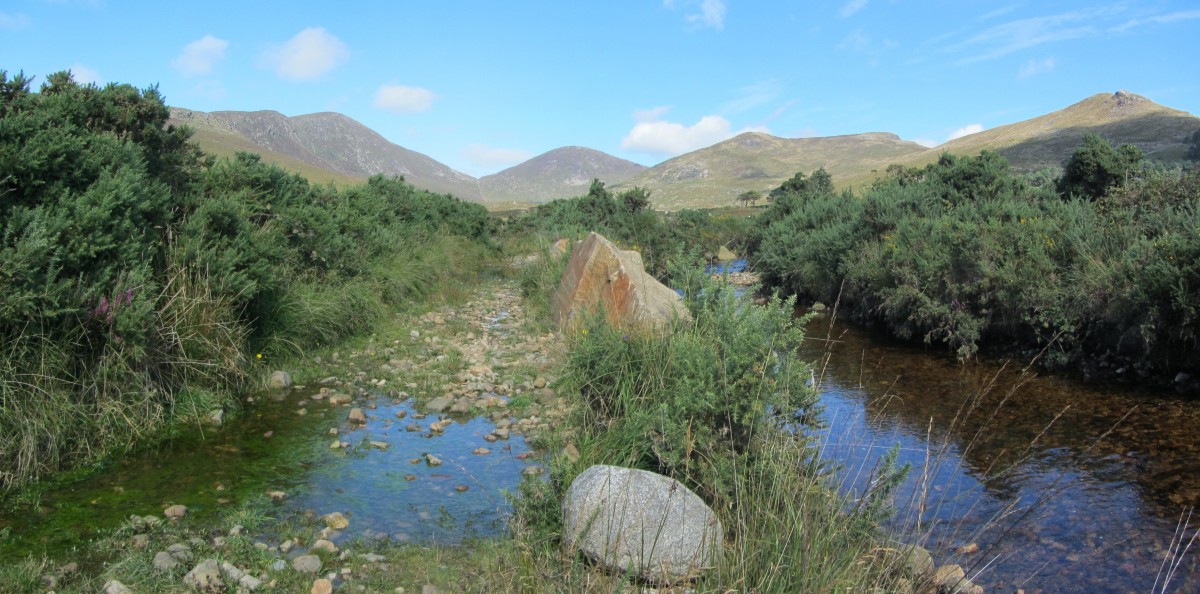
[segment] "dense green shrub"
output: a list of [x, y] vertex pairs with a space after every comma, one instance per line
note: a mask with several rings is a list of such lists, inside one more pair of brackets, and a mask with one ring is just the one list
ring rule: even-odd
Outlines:
[[180, 417], [175, 397], [187, 393], [191, 411], [220, 406], [245, 384], [248, 345], [273, 352], [296, 351], [366, 329], [384, 307], [425, 293], [453, 267], [475, 270], [490, 246], [491, 223], [484, 207], [414, 188], [399, 178], [374, 177], [363, 185], [342, 190], [314, 185], [246, 153], [219, 160], [204, 156], [189, 140], [190, 130], [166, 125], [169, 112], [157, 90], [120, 85], [79, 85], [66, 73], [52, 74], [36, 93], [27, 77], [0, 72], [0, 283], [0, 358], [0, 491], [69, 461], [79, 463], [110, 448], [124, 447]]
[[893, 169], [862, 196], [827, 193], [783, 193], [760, 218], [752, 239], [755, 263], [767, 282], [806, 297], [830, 302], [840, 299], [843, 307], [862, 319], [879, 320], [898, 336], [945, 344], [962, 356], [972, 356], [983, 343], [1038, 351], [1048, 346], [1046, 361], [1053, 365], [1111, 363], [1113, 370], [1131, 362], [1135, 370], [1171, 379], [1178, 370], [1195, 370], [1200, 363], [1196, 353], [1197, 306], [1200, 302], [1200, 270], [1195, 263], [1200, 247], [1200, 223], [1196, 213], [1200, 189], [1200, 172], [1140, 165], [1118, 184], [1104, 184], [1103, 194], [1065, 201], [1045, 184], [1032, 184], [1013, 172], [1001, 157], [986, 151], [976, 158], [945, 156], [923, 169]]

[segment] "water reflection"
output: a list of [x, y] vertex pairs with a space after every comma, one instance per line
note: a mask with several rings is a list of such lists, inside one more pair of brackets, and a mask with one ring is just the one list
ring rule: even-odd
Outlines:
[[[1174, 537], [1181, 513], [1200, 502], [1200, 405], [1168, 394], [1133, 393], [1083, 385], [1063, 378], [1037, 377], [1018, 364], [978, 363], [963, 366], [943, 354], [889, 341], [852, 328], [828, 329], [828, 316], [811, 322], [809, 342], [800, 356], [823, 367], [822, 393], [831, 427], [822, 433], [827, 455], [842, 462], [845, 488], [863, 489], [873, 463], [891, 446], [899, 444], [901, 461], [913, 463], [915, 471], [897, 498], [900, 511], [894, 523], [926, 533], [939, 562], [959, 562], [992, 592], [1106, 592], [1151, 592]], [[1167, 592], [1200, 592], [1195, 555], [1184, 560]], [[957, 554], [956, 549], [974, 542], [981, 552]]]

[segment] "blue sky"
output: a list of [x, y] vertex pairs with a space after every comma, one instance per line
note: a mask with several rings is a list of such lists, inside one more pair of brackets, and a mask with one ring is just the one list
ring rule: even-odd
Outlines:
[[392, 141], [474, 175], [489, 174], [561, 145], [586, 146], [649, 165], [751, 129], [792, 137], [887, 131], [931, 146], [965, 133], [1042, 115], [1098, 93], [1127, 89], [1168, 106], [1200, 115], [1200, 4], [1192, 0], [1094, 3], [1052, 0], [1019, 2], [866, 0], [827, 2], [719, 0], [284, 2], [123, 2], [115, 0], [8, 0], [0, 6], [0, 68], [40, 77], [68, 68], [81, 80], [159, 86], [170, 104], [204, 111], [273, 109], [291, 115], [334, 110], [359, 120]]

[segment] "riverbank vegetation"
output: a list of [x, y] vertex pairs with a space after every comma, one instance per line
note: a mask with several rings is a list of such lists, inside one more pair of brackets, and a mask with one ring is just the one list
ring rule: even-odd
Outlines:
[[944, 345], [966, 358], [987, 347], [1029, 355], [1045, 350], [1042, 361], [1054, 368], [1083, 369], [1087, 374], [1152, 379], [1195, 389], [1190, 380], [1200, 369], [1197, 335], [1200, 323], [1200, 168], [1148, 164], [1134, 147], [1113, 148], [1098, 137], [1089, 137], [1070, 160], [1055, 184], [1051, 175], [1027, 177], [1015, 173], [1002, 157], [987, 151], [976, 157], [945, 156], [923, 169], [895, 167], [863, 194], [835, 193], [828, 184], [800, 184], [778, 193], [751, 233], [752, 261], [769, 285], [808, 299], [840, 304], [841, 311], [862, 320], [881, 323], [896, 336]]
[[387, 307], [436, 289], [440, 281], [480, 269], [484, 254], [494, 252], [487, 213], [481, 206], [416, 189], [397, 178], [378, 177], [348, 190], [317, 186], [247, 154], [220, 161], [201, 154], [181, 128], [165, 127], [169, 112], [157, 90], [121, 85], [79, 85], [66, 73], [52, 74], [34, 93], [30, 78], [0, 72], [0, 271], [5, 289], [0, 295], [0, 492], [53, 472], [87, 463], [153, 438], [172, 425], [200, 422], [214, 410], [237, 407], [236, 394], [262, 379], [262, 361], [295, 354], [367, 329]]

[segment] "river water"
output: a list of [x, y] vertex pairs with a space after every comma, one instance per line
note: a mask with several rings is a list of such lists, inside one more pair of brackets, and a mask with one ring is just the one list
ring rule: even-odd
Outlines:
[[[815, 362], [829, 427], [818, 435], [827, 458], [839, 461], [842, 489], [861, 494], [876, 460], [891, 447], [900, 447], [900, 461], [913, 464], [912, 473], [895, 498], [898, 512], [890, 524], [909, 539], [922, 538], [939, 563], [957, 562], [989, 592], [1065, 593], [1200, 592], [1196, 553], [1200, 542], [1181, 554], [1200, 525], [1200, 513], [1184, 526], [1189, 511], [1200, 502], [1200, 404], [1169, 393], [1144, 392], [1023, 373], [1023, 362], [981, 362], [962, 365], [936, 347], [925, 349], [838, 324], [830, 331], [830, 318], [823, 314], [810, 323], [802, 359]], [[978, 552], [957, 551], [974, 543]], [[1163, 585], [1174, 563], [1173, 579]]]

